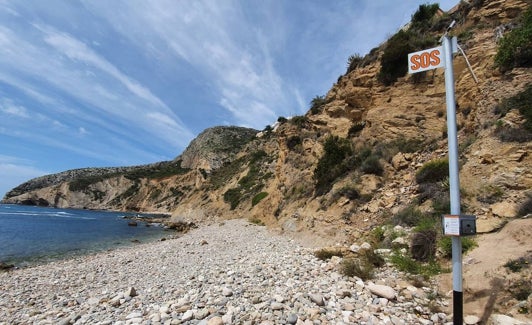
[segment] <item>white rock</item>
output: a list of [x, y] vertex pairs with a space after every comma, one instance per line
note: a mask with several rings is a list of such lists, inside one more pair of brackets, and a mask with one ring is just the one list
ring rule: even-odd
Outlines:
[[233, 291], [229, 288], [225, 287], [222, 290], [222, 295], [226, 297], [229, 297], [233, 295]]
[[187, 310], [183, 315], [181, 319], [183, 321], [188, 321], [192, 319], [193, 319], [194, 315], [193, 311], [191, 310]]
[[222, 316], [222, 320], [224, 324], [232, 324], [233, 322], [233, 315], [232, 313], [228, 313]]
[[322, 296], [318, 294], [309, 294], [309, 296], [310, 300], [319, 306], [324, 306], [325, 304], [323, 297], [324, 296]]
[[87, 302], [90, 305], [98, 305], [100, 301], [100, 298], [92, 297], [88, 299]]
[[505, 315], [497, 314], [492, 314], [490, 318], [489, 319], [489, 324], [494, 325], [526, 325], [527, 323], [521, 321], [511, 317]]
[[142, 317], [142, 313], [138, 312], [133, 312], [129, 314], [126, 317], [126, 319], [140, 318]]
[[480, 318], [474, 315], [468, 315], [464, 317], [464, 323], [467, 325], [474, 325], [480, 322]]
[[224, 323], [221, 317], [217, 316], [211, 318], [207, 321], [207, 325], [223, 325]]
[[392, 288], [388, 286], [384, 285], [377, 285], [373, 284], [368, 286], [368, 288], [370, 292], [380, 297], [382, 297], [390, 300], [395, 299], [397, 294], [395, 290]]
[[355, 253], [356, 253], [360, 250], [360, 246], [356, 244], [354, 244], [350, 246], [349, 249], [351, 251]]

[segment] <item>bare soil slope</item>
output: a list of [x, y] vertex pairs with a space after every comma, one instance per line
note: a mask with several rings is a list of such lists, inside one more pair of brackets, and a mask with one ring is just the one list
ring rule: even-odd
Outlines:
[[[532, 323], [532, 319], [529, 314], [520, 313], [519, 309], [524, 307], [530, 309], [532, 305], [532, 300], [530, 296], [525, 307], [515, 299], [512, 294], [519, 290], [524, 290], [532, 288], [532, 274], [530, 264], [532, 257], [532, 218], [516, 219], [509, 222], [497, 232], [480, 235], [476, 238], [478, 246], [463, 257], [464, 314], [471, 314], [480, 317], [483, 321], [487, 320], [491, 313], [504, 313], [518, 319]], [[522, 257], [527, 262], [519, 272], [513, 272], [503, 265], [510, 261], [514, 261]], [[441, 290], [448, 292], [452, 290], [452, 276], [444, 273], [441, 277]]]

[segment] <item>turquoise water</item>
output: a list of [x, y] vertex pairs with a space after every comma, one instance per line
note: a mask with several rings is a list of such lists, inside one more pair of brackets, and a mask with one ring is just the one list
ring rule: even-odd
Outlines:
[[169, 232], [160, 227], [147, 227], [142, 223], [138, 223], [137, 227], [128, 226], [128, 220], [122, 218], [124, 212], [116, 212], [49, 208], [30, 206], [0, 204], [0, 261], [6, 263], [22, 266], [44, 262], [73, 255], [85, 254], [126, 245], [134, 245], [133, 241], [147, 242], [160, 239], [169, 235]]

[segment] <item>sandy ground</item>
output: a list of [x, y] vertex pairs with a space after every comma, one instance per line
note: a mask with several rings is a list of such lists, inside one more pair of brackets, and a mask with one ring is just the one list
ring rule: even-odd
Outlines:
[[[510, 286], [518, 280], [525, 280], [532, 288], [532, 270], [531, 266], [517, 273], [510, 272], [504, 265], [509, 261], [523, 257], [532, 256], [532, 218], [512, 220], [497, 232], [480, 235], [476, 237], [478, 246], [463, 257], [463, 281], [464, 303], [464, 313], [478, 316], [485, 322], [491, 313], [501, 312], [532, 324], [532, 311], [530, 307], [531, 299], [528, 299], [529, 311], [527, 315], [517, 312], [517, 301], [511, 298], [507, 290]], [[446, 274], [441, 276], [441, 288], [443, 292], [452, 292], [452, 274]]]

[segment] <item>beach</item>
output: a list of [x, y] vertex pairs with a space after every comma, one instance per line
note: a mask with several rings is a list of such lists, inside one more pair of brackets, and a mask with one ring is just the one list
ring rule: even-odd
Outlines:
[[323, 261], [316, 258], [311, 248], [304, 247], [292, 239], [271, 232], [265, 227], [252, 224], [245, 220], [235, 219], [203, 225], [177, 238], [137, 245], [0, 273], [0, 324], [326, 324], [443, 324], [449, 321], [450, 317], [440, 311], [449, 303], [446, 298], [438, 295], [433, 287], [416, 287], [407, 281], [405, 275], [390, 268], [381, 268], [372, 280], [364, 281], [355, 277], [346, 277], [338, 272], [337, 260]]

